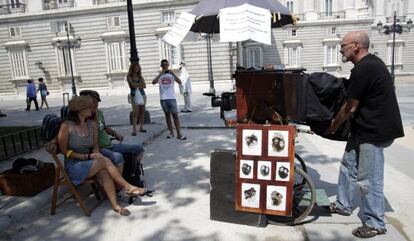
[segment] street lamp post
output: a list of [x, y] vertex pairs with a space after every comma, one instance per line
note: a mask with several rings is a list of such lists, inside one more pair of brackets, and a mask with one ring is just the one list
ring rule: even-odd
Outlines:
[[70, 67], [71, 78], [72, 88], [72, 95], [75, 96], [77, 95], [76, 91], [76, 87], [75, 82], [73, 71], [73, 66], [71, 54], [71, 45], [69, 37], [69, 33], [68, 24], [66, 21], [65, 25], [65, 29], [67, 36], [68, 51]]
[[395, 81], [395, 35], [396, 33], [401, 34], [403, 33], [403, 29], [406, 28], [409, 33], [412, 26], [413, 22], [410, 18], [406, 23], [406, 27], [399, 24], [397, 24], [397, 20], [396, 11], [394, 11], [393, 20], [393, 24], [391, 25], [385, 25], [384, 27], [380, 20], [377, 24], [377, 29], [380, 35], [382, 33], [388, 35], [392, 33], [392, 43], [391, 64], [391, 72], [392, 82], [394, 85]]
[[134, 19], [133, 15], [133, 11], [132, 0], [127, 0], [127, 5], [128, 21], [129, 27], [130, 47], [130, 59], [131, 63], [137, 63], [139, 62], [138, 51], [137, 53], [135, 34]]

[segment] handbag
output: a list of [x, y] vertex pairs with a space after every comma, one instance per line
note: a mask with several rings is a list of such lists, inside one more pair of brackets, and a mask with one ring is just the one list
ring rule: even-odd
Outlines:
[[145, 103], [144, 97], [143, 96], [140, 91], [135, 91], [135, 104], [138, 105], [144, 105]]
[[46, 91], [46, 95], [49, 95], [49, 91]]

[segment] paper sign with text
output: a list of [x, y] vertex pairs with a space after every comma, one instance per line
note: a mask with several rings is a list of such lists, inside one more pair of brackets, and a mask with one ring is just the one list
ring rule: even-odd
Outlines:
[[232, 42], [249, 40], [250, 39], [262, 43], [269, 45], [271, 44], [271, 14], [269, 10], [262, 8], [257, 7], [249, 4], [244, 4], [237, 7], [225, 8], [220, 11], [220, 42]]
[[192, 14], [185, 12], [183, 12], [177, 19], [176, 21], [170, 30], [166, 33], [162, 39], [164, 41], [171, 45], [176, 46], [178, 46], [182, 41], [189, 31], [191, 27], [194, 22], [196, 16]]

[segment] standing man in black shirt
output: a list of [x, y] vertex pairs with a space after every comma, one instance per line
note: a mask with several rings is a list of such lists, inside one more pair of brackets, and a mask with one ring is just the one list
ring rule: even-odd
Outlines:
[[351, 123], [351, 133], [348, 138], [339, 173], [337, 200], [330, 207], [331, 212], [346, 216], [351, 214], [353, 209], [353, 196], [356, 186], [360, 188], [362, 203], [360, 208], [363, 226], [356, 228], [352, 232], [356, 237], [367, 238], [386, 233], [384, 218], [384, 196], [383, 192], [384, 172], [384, 160], [383, 149], [391, 145], [394, 139], [404, 135], [399, 109], [394, 88], [389, 71], [381, 59], [369, 53], [368, 50], [370, 43], [367, 31], [354, 31], [346, 34], [341, 41], [342, 62], [350, 61], [355, 65], [351, 72], [347, 94], [347, 101], [332, 121], [330, 130], [333, 134], [341, 124], [350, 117]]

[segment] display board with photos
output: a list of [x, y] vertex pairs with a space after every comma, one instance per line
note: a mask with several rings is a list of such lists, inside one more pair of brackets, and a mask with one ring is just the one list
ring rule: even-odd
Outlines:
[[269, 125], [247, 124], [239, 124], [237, 127], [237, 156], [235, 169], [236, 183], [236, 191], [235, 195], [236, 199], [236, 210], [273, 215], [288, 216], [292, 216], [292, 207], [293, 203], [292, 199], [294, 178], [294, 127], [286, 125]]

